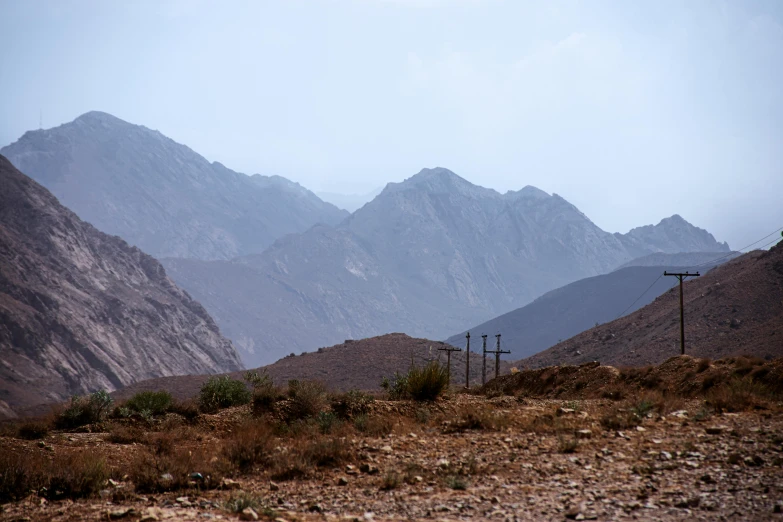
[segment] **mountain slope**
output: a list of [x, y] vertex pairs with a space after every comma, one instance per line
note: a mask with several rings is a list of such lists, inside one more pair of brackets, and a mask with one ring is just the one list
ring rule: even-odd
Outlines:
[[240, 369], [242, 365], [236, 352], [203, 307], [174, 285], [156, 260], [120, 239], [100, 232], [64, 207], [45, 189], [21, 173], [5, 157], [0, 156], [0, 277], [0, 408], [29, 406], [38, 403], [64, 399], [73, 394], [102, 389], [112, 390], [138, 380], [157, 376], [190, 373], [210, 373]]
[[[312, 349], [352, 338], [364, 338], [401, 330], [415, 337], [444, 338], [468, 324], [476, 324], [526, 304], [545, 292], [582, 278], [605, 273], [639, 255], [666, 248], [673, 252], [680, 244], [645, 246], [640, 238], [627, 248], [626, 237], [604, 232], [565, 199], [531, 187], [504, 194], [472, 184], [446, 169], [425, 169], [402, 183], [389, 183], [382, 193], [335, 227], [317, 226], [303, 233], [282, 238], [262, 253], [225, 262], [166, 259], [162, 261], [173, 278], [202, 302], [241, 351], [247, 366], [263, 365], [288, 353]], [[692, 227], [695, 239], [691, 243], [700, 250], [720, 250], [725, 247]]]
[[66, 206], [102, 231], [119, 236], [154, 256], [192, 257], [202, 259], [227, 259], [240, 255], [259, 252], [283, 235], [302, 231], [319, 222], [335, 225], [349, 214], [320, 200], [311, 192], [283, 178], [255, 175], [251, 177], [235, 172], [218, 163], [211, 163], [187, 147], [145, 127], [131, 124], [105, 113], [89, 112], [71, 122], [52, 129], [27, 132], [16, 142], [0, 150], [18, 168], [46, 187]]
[[[503, 349], [510, 350], [509, 359], [528, 357], [592, 327], [616, 319], [620, 314], [632, 312], [652, 302], [655, 298], [671, 288], [672, 281], [658, 277], [666, 270], [674, 270], [676, 266], [631, 266], [614, 271], [608, 274], [582, 279], [547, 293], [525, 306], [502, 315], [469, 329], [473, 335], [502, 333]], [[446, 343], [464, 343], [465, 331], [447, 338]], [[700, 269], [704, 273], [713, 266], [707, 266]], [[713, 259], [722, 255], [713, 253]], [[632, 303], [640, 295], [640, 300]]]
[[[705, 275], [686, 281], [683, 288], [685, 317], [686, 354], [702, 357], [717, 358], [743, 354], [769, 358], [783, 355], [783, 245], [779, 244], [768, 251], [753, 251], [719, 266]], [[673, 287], [650, 304], [625, 317], [591, 329], [518, 363], [538, 368], [555, 364], [576, 364], [596, 360], [603, 364], [636, 366], [648, 364], [657, 364], [680, 352], [679, 339], [679, 290]]]

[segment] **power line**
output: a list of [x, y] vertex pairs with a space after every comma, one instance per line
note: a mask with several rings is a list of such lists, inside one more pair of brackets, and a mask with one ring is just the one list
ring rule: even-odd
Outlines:
[[622, 316], [648, 292], [663, 276], [663, 274], [660, 274], [647, 289], [646, 289], [624, 310], [614, 319], [617, 319]]
[[[642, 292], [632, 303], [615, 318], [615, 320], [621, 317], [639, 301], [657, 282], [663, 275], [661, 274], [651, 283], [649, 287]], [[688, 268], [697, 268], [708, 265], [720, 260], [734, 255], [737, 251], [733, 251], [729, 253], [709, 261], [704, 262], [699, 264], [687, 267]], [[740, 251], [744, 250], [766, 239], [782, 230], [783, 230], [783, 226], [758, 240], [738, 250]], [[757, 248], [763, 248], [777, 242], [778, 239]], [[677, 283], [676, 280], [670, 289], [674, 287]]]

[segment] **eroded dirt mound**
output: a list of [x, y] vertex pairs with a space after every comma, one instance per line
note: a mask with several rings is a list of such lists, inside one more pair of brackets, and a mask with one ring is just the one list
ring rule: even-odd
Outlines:
[[521, 395], [542, 398], [578, 399], [611, 397], [615, 394], [633, 394], [646, 390], [655, 390], [689, 398], [701, 396], [713, 389], [739, 382], [763, 387], [772, 395], [783, 393], [783, 359], [768, 361], [750, 357], [736, 357], [713, 361], [686, 356], [671, 357], [661, 365], [638, 368], [618, 368], [611, 366], [602, 366], [596, 362], [579, 365], [558, 366], [522, 371], [492, 380], [479, 391], [485, 394]]

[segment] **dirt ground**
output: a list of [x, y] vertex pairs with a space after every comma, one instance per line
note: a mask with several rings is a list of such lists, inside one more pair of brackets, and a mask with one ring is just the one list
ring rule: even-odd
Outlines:
[[[375, 401], [372, 416], [393, 420], [386, 435], [368, 435], [346, 424], [331, 436], [343, 441], [349, 450], [339, 464], [316, 467], [299, 478], [272, 480], [271, 466], [257, 466], [222, 481], [218, 489], [201, 490], [196, 483], [179, 491], [138, 494], [125, 471], [140, 454], [150, 451], [145, 443], [113, 444], [108, 433], [51, 433], [42, 440], [29, 441], [7, 436], [0, 438], [0, 452], [49, 457], [80, 451], [104, 456], [114, 476], [97, 495], [87, 499], [48, 501], [36, 494], [1, 506], [0, 520], [234, 520], [238, 519], [301, 520], [400, 520], [423, 519], [452, 520], [783, 520], [783, 404], [740, 413], [708, 413], [702, 399], [677, 403], [678, 410], [661, 412], [643, 406], [638, 424], [617, 430], [609, 419], [626, 416], [634, 403], [601, 399], [567, 401], [454, 394], [433, 404]], [[222, 441], [236, 432], [251, 413], [247, 405], [200, 417], [194, 425], [182, 424], [179, 443], [213, 461], [220, 455]], [[282, 458], [291, 446], [302, 443], [302, 436], [282, 435], [274, 439], [274, 454]], [[245, 495], [254, 499], [255, 509], [238, 515], [226, 509], [228, 501]], [[193, 474], [206, 460], [192, 462]]]

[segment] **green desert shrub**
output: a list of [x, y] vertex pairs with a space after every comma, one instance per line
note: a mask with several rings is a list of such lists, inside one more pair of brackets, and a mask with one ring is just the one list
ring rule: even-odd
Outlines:
[[172, 395], [166, 391], [143, 391], [137, 393], [127, 401], [125, 402], [124, 407], [136, 413], [148, 412], [153, 416], [162, 415], [169, 412], [174, 402]]
[[90, 424], [96, 423], [104, 420], [110, 408], [113, 401], [112, 397], [105, 391], [98, 391], [86, 397], [74, 396], [69, 404], [55, 419], [55, 427], [59, 429], [71, 429]]
[[403, 399], [411, 399], [417, 401], [434, 401], [448, 388], [448, 372], [446, 367], [441, 365], [435, 360], [422, 367], [412, 367], [406, 375], [396, 374], [392, 380], [384, 379], [382, 386], [387, 392], [392, 400]]
[[244, 382], [225, 376], [219, 377], [211, 377], [202, 387], [200, 391], [198, 400], [200, 409], [205, 412], [210, 413], [226, 408], [246, 404], [251, 401], [252, 395]]

